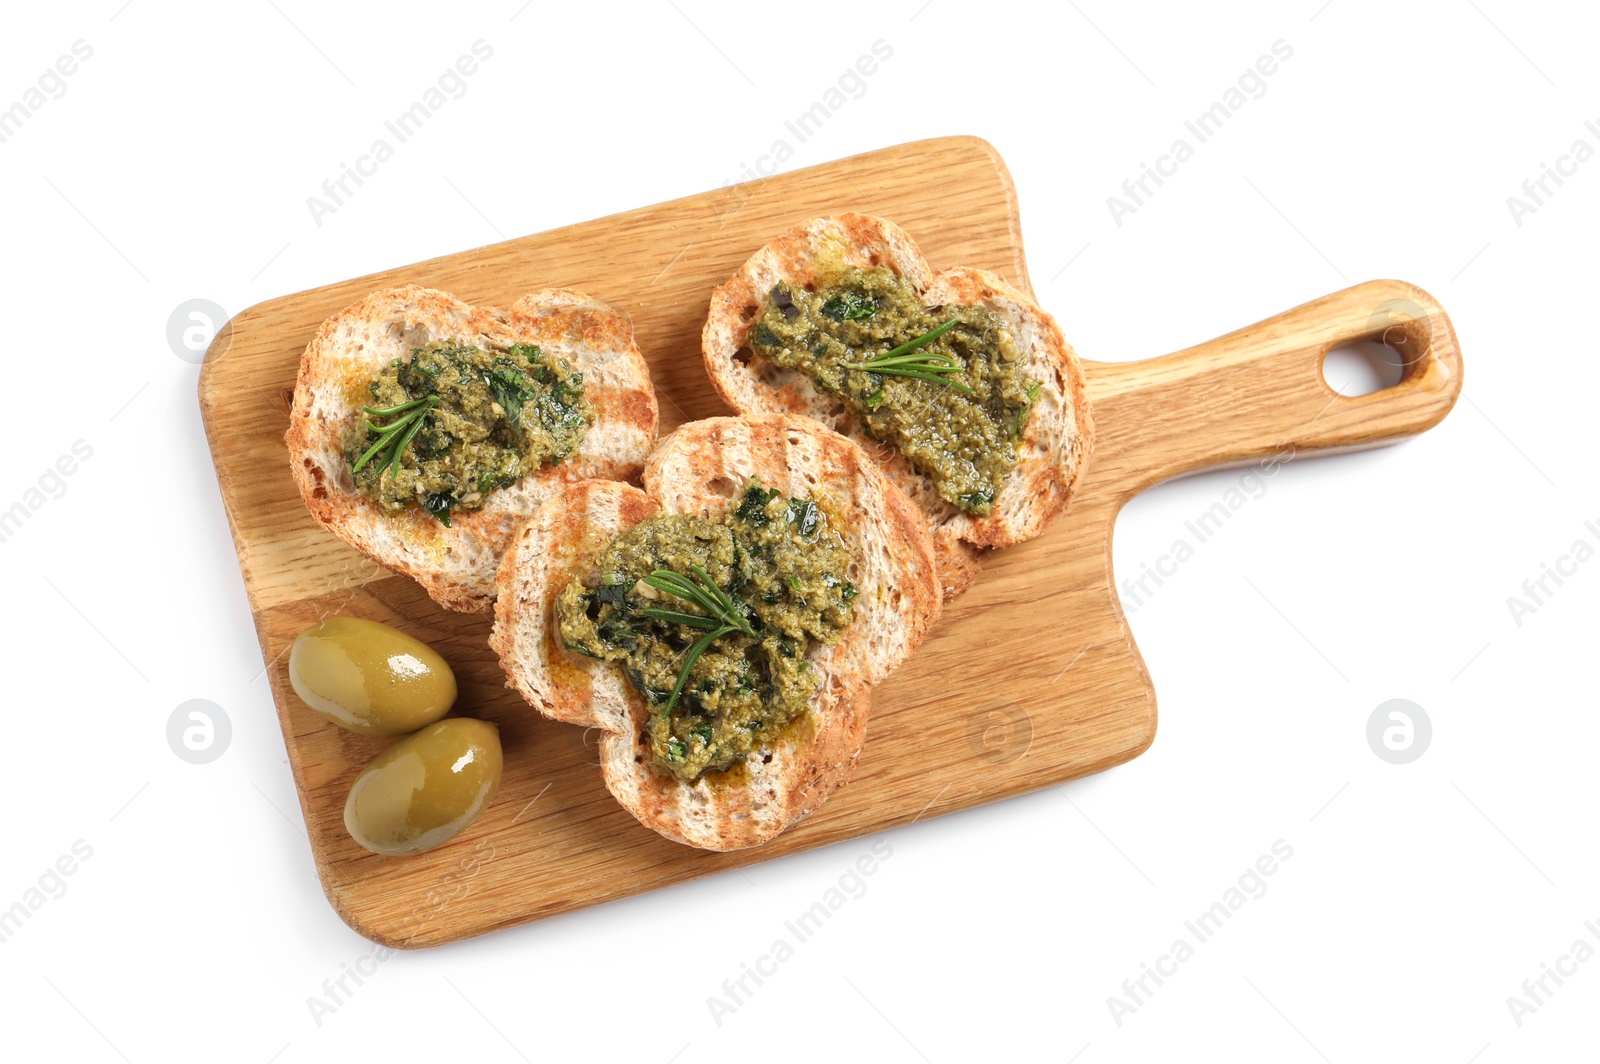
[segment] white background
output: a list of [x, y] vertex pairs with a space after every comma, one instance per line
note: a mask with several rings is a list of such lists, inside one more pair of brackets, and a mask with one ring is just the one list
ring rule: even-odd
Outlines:
[[[991, 1059], [1012, 1055], [1088, 1063], [1229, 1056], [1283, 1061], [1592, 1059], [1600, 963], [1588, 962], [1517, 1024], [1506, 1001], [1600, 924], [1593, 647], [1600, 564], [1586, 564], [1517, 624], [1506, 600], [1594, 531], [1595, 255], [1600, 160], [1585, 164], [1518, 226], [1506, 201], [1581, 138], [1600, 149], [1594, 14], [1580, 5], [1344, 0], [1214, 5], [1008, 4], [754, 5], [394, 4], [368, 10], [293, 0], [188, 5], [104, 0], [10, 8], [0, 46], [0, 107], [15, 101], [80, 38], [94, 54], [0, 149], [7, 335], [3, 510], [81, 439], [93, 453], [0, 549], [6, 596], [7, 695], [0, 909], [22, 899], [78, 840], [93, 853], [0, 949], [0, 1051], [7, 1059], [296, 1061], [466, 1052], [475, 1060]], [[723, 185], [736, 177], [880, 38], [893, 54], [785, 168], [929, 136], [970, 132], [994, 143], [1016, 176], [1035, 288], [1084, 356], [1116, 361], [1173, 351], [1366, 278], [1401, 277], [1431, 290], [1454, 316], [1467, 368], [1464, 399], [1442, 425], [1413, 443], [1285, 467], [1131, 617], [1161, 699], [1161, 730], [1148, 754], [1105, 775], [882, 835], [893, 852], [854, 898], [719, 1027], [706, 1004], [867, 851], [866, 839], [385, 963], [319, 1024], [307, 1002], [372, 950], [325, 903], [313, 869], [197, 412], [195, 367], [167, 346], [168, 314], [193, 297], [236, 311], [279, 294]], [[318, 227], [306, 201], [480, 37], [494, 55], [414, 141]], [[1105, 203], [1281, 38], [1293, 57], [1148, 203], [1116, 225]], [[1155, 560], [1240, 477], [1236, 470], [1165, 485], [1130, 504], [1116, 530], [1119, 576]], [[1213, 939], [1119, 1024], [1108, 1004], [1279, 839], [1294, 853]], [[1432, 719], [1433, 744], [1411, 765], [1385, 764], [1367, 746], [1366, 719], [1389, 698], [1413, 699]], [[232, 720], [232, 745], [208, 766], [179, 761], [164, 737], [170, 712], [191, 697], [214, 700]]]

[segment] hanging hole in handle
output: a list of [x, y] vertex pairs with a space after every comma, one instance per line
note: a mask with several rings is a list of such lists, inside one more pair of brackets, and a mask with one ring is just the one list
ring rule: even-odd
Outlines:
[[1379, 341], [1365, 338], [1342, 343], [1329, 350], [1324, 357], [1322, 371], [1325, 382], [1335, 391], [1346, 397], [1359, 397], [1396, 386], [1404, 377], [1403, 355], [1396, 349]]
[[1387, 300], [1372, 311], [1362, 333], [1330, 348], [1324, 355], [1322, 371], [1325, 382], [1335, 391], [1346, 397], [1358, 397], [1391, 388], [1420, 372], [1429, 352], [1431, 340], [1431, 326], [1428, 312], [1410, 299]]

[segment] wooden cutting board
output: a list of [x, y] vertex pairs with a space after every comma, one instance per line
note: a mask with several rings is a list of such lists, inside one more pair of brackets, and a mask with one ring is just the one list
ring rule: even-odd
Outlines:
[[[412, 282], [449, 291], [471, 303], [507, 306], [530, 289], [573, 286], [629, 312], [660, 398], [663, 434], [685, 421], [727, 413], [707, 383], [698, 343], [711, 291], [761, 245], [804, 217], [850, 210], [886, 216], [907, 228], [934, 267], [984, 266], [1029, 291], [1015, 191], [1002, 159], [985, 141], [962, 137], [917, 142], [287, 296], [242, 311], [215, 339], [199, 379], [202, 410], [312, 848], [326, 894], [343, 919], [367, 938], [400, 948], [435, 945], [1034, 790], [1116, 765], [1144, 751], [1156, 733], [1155, 692], [1117, 600], [1110, 559], [1113, 520], [1129, 497], [1158, 481], [1203, 468], [1384, 443], [1426, 430], [1447, 414], [1461, 388], [1461, 362], [1448, 318], [1427, 293], [1398, 281], [1361, 284], [1225, 337], [1160, 359], [1120, 364], [1085, 362], [1099, 439], [1071, 514], [1038, 540], [991, 557], [977, 586], [955, 602], [920, 651], [876, 691], [866, 745], [853, 780], [812, 817], [762, 848], [726, 854], [697, 851], [657, 837], [622, 810], [602, 785], [593, 733], [542, 719], [507, 688], [487, 641], [490, 619], [442, 611], [412, 582], [370, 563], [315, 522], [299, 500], [283, 442], [299, 355], [322, 320], [375, 288]], [[287, 681], [287, 650], [299, 630], [332, 613], [382, 620], [428, 641], [454, 665], [461, 689], [456, 711], [500, 725], [506, 774], [496, 802], [470, 830], [440, 849], [410, 858], [381, 858], [359, 848], [344, 831], [341, 812], [354, 777], [387, 743], [337, 729], [298, 700]], [[1321, 358], [1332, 345], [1381, 334], [1407, 357], [1401, 384], [1361, 398], [1338, 397], [1322, 380]], [[960, 665], [976, 657], [1005, 663], [1006, 683]]]

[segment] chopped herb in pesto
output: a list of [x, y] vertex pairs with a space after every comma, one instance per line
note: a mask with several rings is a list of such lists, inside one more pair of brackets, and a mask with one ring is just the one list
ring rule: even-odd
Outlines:
[[[847, 291], [831, 297], [821, 304], [820, 310], [822, 314], [836, 321], [858, 321], [871, 318], [878, 308], [877, 300], [856, 292]], [[775, 293], [774, 300], [778, 298]], [[791, 317], [797, 315], [785, 315]]]
[[889, 269], [842, 266], [822, 276], [814, 291], [780, 282], [771, 290], [750, 337], [756, 355], [809, 376], [821, 391], [840, 395], [846, 409], [871, 437], [897, 446], [921, 472], [933, 479], [941, 498], [967, 512], [988, 515], [1004, 478], [1018, 464], [1017, 446], [1041, 385], [1026, 375], [1019, 343], [995, 312], [976, 306], [925, 307], [911, 283]]
[[768, 504], [782, 493], [775, 489], [765, 490], [760, 488], [758, 482], [746, 489], [735, 512], [735, 516], [740, 520], [753, 524], [757, 527], [765, 527], [770, 521], [767, 510]]
[[683, 781], [730, 768], [773, 743], [805, 713], [821, 681], [807, 659], [812, 646], [835, 644], [852, 619], [857, 590], [846, 575], [852, 561], [825, 508], [810, 499], [790, 498], [751, 481], [732, 510], [718, 519], [696, 515], [660, 515], [638, 525], [601, 550], [589, 572], [569, 583], [556, 600], [562, 641], [575, 653], [617, 663], [654, 708], [646, 729], [652, 765]]
[[392, 513], [414, 502], [448, 527], [452, 511], [478, 509], [493, 490], [511, 485], [546, 462], [556, 465], [576, 449], [593, 421], [593, 411], [584, 395], [582, 375], [561, 359], [529, 344], [492, 350], [446, 341], [415, 348], [408, 359], [395, 359], [370, 382], [366, 424], [349, 433], [343, 443], [357, 488]]

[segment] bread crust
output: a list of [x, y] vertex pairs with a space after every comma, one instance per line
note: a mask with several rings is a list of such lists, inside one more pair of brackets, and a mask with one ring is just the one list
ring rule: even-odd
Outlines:
[[[963, 266], [934, 273], [905, 230], [884, 219], [849, 213], [803, 221], [754, 253], [737, 274], [714, 291], [702, 337], [702, 353], [714, 388], [731, 407], [745, 415], [783, 413], [813, 418], [856, 441], [924, 512], [939, 550], [941, 579], [946, 599], [962, 591], [975, 580], [983, 550], [1008, 547], [1035, 537], [1063, 515], [1086, 466], [1095, 436], [1080, 362], [1052, 316], [995, 273]], [[886, 266], [911, 282], [928, 307], [954, 303], [987, 307], [1008, 324], [1026, 358], [1026, 373], [1043, 384], [1018, 446], [1019, 464], [1003, 480], [989, 516], [967, 514], [939, 497], [932, 479], [919, 472], [896, 447], [869, 438], [836, 396], [820, 391], [809, 378], [756, 357], [742, 357], [766, 294], [780, 279], [799, 286], [817, 282], [821, 269], [842, 261], [863, 268]]]
[[[857, 446], [808, 418], [712, 418], [684, 426], [662, 441], [645, 466], [643, 492], [626, 485], [592, 481], [565, 485], [524, 527], [500, 567], [492, 642], [511, 685], [547, 717], [604, 730], [599, 746], [603, 777], [611, 794], [644, 825], [675, 841], [706, 849], [733, 850], [763, 843], [812, 812], [850, 776], [861, 750], [871, 706], [871, 689], [916, 648], [937, 619], [942, 605], [931, 536], [920, 512]], [[651, 767], [644, 733], [651, 707], [615, 666], [570, 653], [561, 644], [555, 604], [560, 592], [611, 540], [653, 513], [720, 515], [736, 504], [747, 482], [754, 477], [786, 494], [809, 496], [833, 513], [854, 561], [848, 577], [858, 586], [854, 618], [834, 647], [812, 646], [809, 659], [824, 677], [806, 715], [778, 744], [729, 771], [686, 784]]]
[[[443, 291], [412, 285], [374, 291], [325, 321], [302, 355], [286, 438], [294, 479], [309, 510], [329, 530], [376, 562], [417, 580], [440, 605], [462, 612], [485, 612], [492, 604], [499, 561], [517, 529], [559, 486], [592, 476], [624, 480], [636, 477], [657, 436], [658, 410], [645, 361], [634, 343], [630, 321], [621, 313], [574, 290], [556, 289], [528, 294], [506, 311], [470, 305]], [[361, 423], [367, 382], [394, 357], [408, 355], [411, 348], [441, 339], [476, 344], [532, 343], [564, 358], [582, 374], [595, 419], [576, 452], [558, 466], [543, 466], [514, 485], [492, 492], [481, 510], [455, 512], [448, 528], [415, 505], [391, 515], [356, 489], [340, 442], [348, 429]]]

